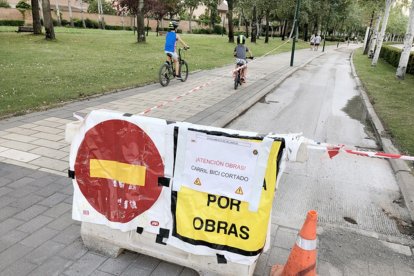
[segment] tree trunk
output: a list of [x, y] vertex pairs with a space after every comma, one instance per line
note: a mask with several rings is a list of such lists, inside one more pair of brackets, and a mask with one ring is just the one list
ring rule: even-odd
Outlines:
[[364, 54], [368, 44], [370, 32], [370, 30], [371, 32], [370, 27], [367, 27], [364, 40], [363, 45], [364, 53], [362, 54]]
[[144, 0], [139, 0], [138, 4], [137, 21], [137, 42], [139, 43], [143, 43], [146, 41], [144, 23], [144, 17], [143, 12]]
[[104, 19], [103, 10], [102, 0], [97, 0], [98, 10], [98, 18], [99, 28], [104, 29], [105, 29], [105, 23]]
[[379, 35], [377, 46], [371, 65], [372, 66], [376, 66], [379, 56], [383, 42], [383, 40], [385, 33], [388, 21], [391, 6], [395, 0], [386, 0], [386, 4], [383, 22], [381, 28], [381, 32]]
[[132, 21], [133, 29], [133, 34], [135, 37], [136, 28], [136, 24], [137, 20], [136, 19], [136, 15], [135, 15], [130, 19], [132, 19], [133, 23]]
[[365, 43], [364, 47], [365, 45], [363, 55], [366, 55], [368, 53], [369, 47], [369, 42], [371, 38], [372, 32], [372, 25], [375, 13], [375, 12], [373, 9], [371, 16], [369, 28], [369, 31], [366, 44]]
[[229, 38], [228, 42], [230, 43], [234, 43], [234, 34], [233, 17], [233, 0], [227, 0], [228, 6], [228, 38]]
[[190, 11], [189, 18], [190, 16], [189, 21], [189, 33], [192, 33], [192, 20], [193, 16], [194, 8], [190, 8]]
[[413, 44], [414, 36], [414, 1], [412, 1], [410, 10], [409, 21], [407, 28], [407, 32], [406, 32], [404, 40], [404, 45], [400, 58], [399, 64], [396, 73], [396, 77], [399, 79], [404, 79], [406, 72], [407, 67], [410, 56], [412, 44]]
[[40, 20], [39, 8], [39, 4], [38, 0], [31, 0], [32, 8], [33, 27], [34, 33], [36, 35], [42, 34], [42, 28]]
[[146, 36], [148, 36], [149, 28], [149, 18], [147, 18], [146, 32]]
[[242, 18], [244, 22], [245, 28], [245, 35], [247, 39], [249, 36], [249, 23], [246, 19], [243, 10], [242, 13]]
[[216, 22], [217, 10], [217, 5], [213, 6], [215, 7], [210, 7], [210, 27], [213, 31]]
[[42, 0], [38, 0], [39, 7], [40, 11], [40, 15], [41, 25], [45, 26], [44, 25], [43, 10], [43, 4]]
[[256, 43], [257, 31], [257, 18], [256, 5], [253, 6], [252, 19], [251, 36], [251, 43]]
[[74, 24], [72, 12], [71, 2], [72, 1], [68, 0], [68, 7], [70, 22], [70, 26], [73, 27], [74, 27]]
[[304, 41], [308, 41], [308, 23], [305, 23], [304, 26]]
[[102, 28], [102, 24], [101, 11], [101, 3], [100, 1], [102, 0], [97, 0], [98, 17], [98, 22], [99, 28]]
[[61, 15], [59, 7], [58, 1], [55, 2], [56, 11], [57, 21], [57, 25], [59, 26], [63, 25], [61, 23]]
[[377, 44], [379, 33], [379, 29], [382, 17], [382, 16], [383, 15], [379, 14], [377, 19], [376, 26], [371, 37], [371, 40], [369, 46], [369, 51], [368, 51], [370, 59], [371, 58], [373, 58], [373, 53], [374, 55], [375, 48]]
[[45, 32], [45, 38], [48, 40], [54, 40], [55, 38], [55, 36], [53, 24], [51, 13], [50, 4], [49, 0], [43, 0], [42, 3], [43, 9], [43, 13]]
[[269, 41], [269, 19], [270, 11], [268, 8], [266, 11], [265, 18], [266, 22], [265, 33], [265, 43], [268, 43]]
[[285, 39], [287, 26], [287, 22], [288, 22], [286, 18], [284, 21], [284, 23], [282, 33], [282, 41], [286, 40]]
[[83, 10], [83, 0], [80, 0], [81, 17], [82, 23], [83, 28], [86, 28], [86, 24], [84, 19]]

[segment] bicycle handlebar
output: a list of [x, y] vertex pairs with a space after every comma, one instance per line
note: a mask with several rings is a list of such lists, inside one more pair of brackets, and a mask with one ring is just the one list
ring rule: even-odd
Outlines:
[[[252, 55], [251, 57], [247, 57], [247, 59], [249, 59], [253, 60], [254, 58]], [[233, 56], [237, 58], [237, 56], [235, 55]]]

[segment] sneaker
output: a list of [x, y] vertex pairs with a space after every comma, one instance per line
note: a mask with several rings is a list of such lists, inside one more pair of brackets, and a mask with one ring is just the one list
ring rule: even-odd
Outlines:
[[175, 77], [177, 78], [175, 79], [179, 80], [183, 80], [181, 76], [182, 75], [179, 75]]
[[245, 78], [241, 78], [241, 82], [244, 83], [246, 83], [246, 79]]

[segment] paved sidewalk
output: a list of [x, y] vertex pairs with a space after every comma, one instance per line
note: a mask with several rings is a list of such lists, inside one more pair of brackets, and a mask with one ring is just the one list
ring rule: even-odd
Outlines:
[[[73, 188], [70, 179], [66, 178], [68, 165], [69, 144], [64, 141], [65, 124], [74, 120], [73, 113], [86, 114], [91, 110], [103, 108], [136, 114], [155, 106], [167, 102], [162, 107], [150, 111], [147, 115], [175, 121], [184, 121], [213, 126], [223, 126], [233, 119], [279, 84], [293, 72], [313, 59], [318, 57], [322, 53], [306, 50], [296, 51], [294, 67], [289, 67], [290, 53], [281, 54], [256, 60], [249, 65], [249, 76], [247, 84], [234, 91], [231, 73], [232, 65], [208, 71], [203, 71], [189, 75], [188, 81], [184, 83], [173, 81], [165, 88], [155, 84], [68, 104], [59, 108], [12, 118], [0, 121], [0, 275], [198, 275], [194, 270], [169, 263], [144, 255], [126, 251], [115, 259], [100, 255], [85, 248], [80, 237], [80, 223], [71, 219], [72, 195]], [[297, 230], [279, 228], [274, 224], [272, 234], [272, 250], [261, 256], [254, 275], [267, 275], [271, 265], [277, 262], [284, 263], [290, 248], [294, 241]], [[320, 263], [321, 275], [330, 275], [321, 272], [329, 270], [329, 264]], [[189, 91], [193, 92], [173, 102], [170, 100]], [[404, 271], [413, 273], [409, 267]], [[401, 251], [408, 249], [401, 246]], [[203, 88], [194, 91], [198, 86]]]

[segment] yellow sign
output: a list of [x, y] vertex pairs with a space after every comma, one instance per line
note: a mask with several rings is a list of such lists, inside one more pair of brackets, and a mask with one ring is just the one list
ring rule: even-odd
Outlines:
[[266, 185], [263, 186], [262, 191], [259, 208], [257, 212], [253, 212], [249, 211], [248, 203], [222, 196], [196, 191], [184, 186], [177, 192], [177, 196], [173, 234], [182, 240], [191, 244], [202, 244], [220, 250], [225, 250], [243, 255], [252, 256], [256, 255], [260, 253], [265, 244], [266, 237], [276, 182], [278, 161], [283, 145], [283, 141], [274, 141], [272, 145], [268, 161], [265, 179]]
[[201, 182], [199, 178], [197, 178], [194, 182], [195, 185], [197, 185], [201, 186]]
[[235, 192], [236, 194], [243, 195], [243, 191], [241, 185]]
[[123, 183], [140, 186], [145, 186], [146, 168], [145, 166], [136, 165], [130, 164], [114, 161], [106, 160], [90, 159], [90, 177], [104, 178], [116, 180]]

